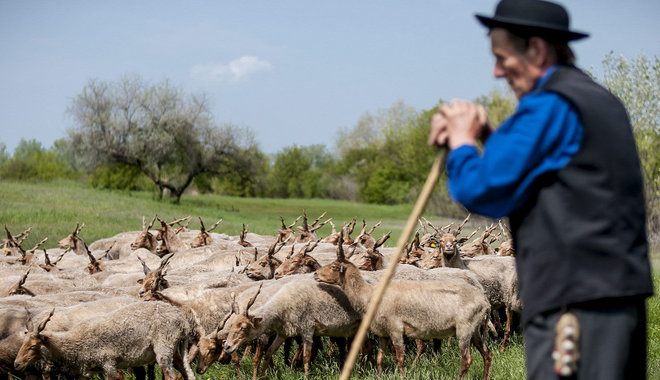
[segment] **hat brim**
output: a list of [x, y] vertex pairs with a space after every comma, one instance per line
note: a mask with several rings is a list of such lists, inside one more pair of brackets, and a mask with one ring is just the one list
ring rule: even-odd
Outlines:
[[481, 24], [490, 29], [495, 28], [502, 28], [513, 31], [520, 30], [524, 30], [530, 32], [535, 32], [539, 34], [539, 36], [546, 36], [568, 41], [581, 39], [589, 36], [589, 34], [575, 31], [571, 31], [557, 28], [552, 26], [535, 23], [524, 22], [517, 19], [511, 19], [504, 17], [490, 17], [476, 14], [475, 16]]

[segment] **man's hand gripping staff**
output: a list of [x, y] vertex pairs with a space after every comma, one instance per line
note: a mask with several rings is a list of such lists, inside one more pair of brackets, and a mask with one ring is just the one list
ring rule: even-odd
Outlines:
[[447, 145], [450, 149], [455, 149], [463, 145], [476, 145], [477, 141], [484, 141], [491, 134], [491, 128], [488, 124], [486, 110], [482, 105], [461, 100], [452, 100], [451, 103], [440, 105], [437, 113], [433, 115], [431, 122], [428, 144], [431, 145], [443, 146]]

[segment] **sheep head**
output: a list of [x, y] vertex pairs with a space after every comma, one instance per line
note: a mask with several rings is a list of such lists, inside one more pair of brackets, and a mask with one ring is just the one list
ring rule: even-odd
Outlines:
[[[334, 285], [342, 287], [346, 284], [346, 274], [351, 271], [358, 271], [358, 268], [352, 263], [347, 260], [344, 253], [343, 245], [339, 243], [337, 250], [337, 260], [320, 268], [315, 272], [314, 279], [318, 282]], [[342, 235], [340, 240], [344, 240]], [[343, 235], [343, 231], [339, 233]]]
[[[278, 266], [274, 273], [274, 277], [277, 279], [287, 275], [299, 273], [310, 273], [315, 271], [321, 267], [317, 260], [307, 254], [310, 252], [318, 245], [318, 241], [311, 243], [307, 243], [297, 254], [289, 256], [282, 264]], [[292, 250], [293, 252], [293, 245]]]
[[238, 309], [238, 306], [234, 300], [233, 307], [233, 312], [237, 314], [237, 316], [232, 323], [223, 347], [224, 351], [228, 353], [233, 353], [244, 343], [255, 338], [262, 333], [261, 326], [262, 318], [249, 315], [249, 310], [254, 303], [261, 290], [263, 283], [262, 283], [253, 297], [249, 301], [244, 311], [241, 314]]
[[28, 333], [15, 358], [14, 365], [15, 370], [22, 371], [28, 366], [41, 358], [41, 348], [44, 344], [46, 338], [41, 333], [54, 313], [55, 309], [53, 308], [48, 315], [42, 322], [37, 325]]
[[195, 248], [198, 247], [211, 245], [213, 239], [209, 233], [217, 227], [222, 221], [222, 219], [220, 219], [216, 222], [207, 230], [204, 225], [203, 221], [201, 217], [199, 217], [200, 225], [200, 233], [196, 236], [194, 238], [191, 243], [191, 248]]
[[30, 233], [32, 226], [25, 231], [13, 237], [5, 224], [4, 228], [6, 233], [7, 238], [3, 240], [2, 248], [6, 256], [12, 255], [14, 256], [19, 254], [24, 257], [25, 252], [21, 245], [22, 241], [20, 235], [25, 237]]
[[332, 285], [336, 285], [342, 288], [344, 288], [347, 283], [352, 276], [360, 276], [358, 267], [354, 264], [348, 261], [342, 260], [337, 260], [324, 266], [315, 272], [314, 279], [318, 282]]
[[457, 236], [452, 233], [443, 233], [436, 241], [436, 246], [434, 252], [434, 257], [438, 257], [441, 258], [442, 266], [451, 267], [463, 267], [458, 261], [460, 261], [459, 248], [461, 244], [465, 242], [466, 238], [457, 238]]
[[[273, 256], [285, 245], [276, 240], [270, 248], [267, 254], [249, 264], [246, 268], [245, 272], [248, 277], [253, 280], [258, 280], [273, 279], [276, 268], [280, 266], [282, 262]], [[255, 247], [255, 257], [257, 252]]]
[[62, 249], [69, 249], [75, 252], [76, 254], [81, 255], [86, 253], [83, 240], [78, 236], [85, 224], [80, 225], [78, 222], [73, 232], [69, 235], [58, 242], [58, 247]]
[[[370, 248], [367, 248], [367, 250], [351, 256], [350, 261], [352, 262], [361, 270], [373, 271], [383, 269], [385, 267], [383, 255], [377, 250], [390, 237], [391, 231], [381, 237], [378, 241], [374, 241]], [[373, 239], [370, 235], [369, 238]]]
[[30, 271], [29, 267], [28, 269], [23, 276], [19, 279], [18, 283], [13, 286], [8, 291], [6, 295], [6, 296], [17, 295], [25, 295], [36, 296], [33, 292], [28, 289], [24, 287], [27, 277], [30, 272]]
[[60, 270], [55, 266], [64, 255], [63, 253], [57, 260], [53, 261], [51, 261], [49, 255], [46, 250], [47, 249], [43, 249], [44, 255], [44, 264], [39, 264], [39, 266], [47, 272], [55, 271]]
[[186, 227], [184, 226], [180, 227], [179, 229], [175, 230], [171, 227], [175, 224], [189, 221], [189, 217], [185, 217], [168, 223], [158, 218], [157, 218], [161, 224], [161, 227], [157, 228], [156, 240], [161, 240], [161, 245], [156, 250], [156, 254], [162, 257], [171, 252], [173, 253], [188, 248], [188, 246], [176, 235]]
[[142, 230], [138, 235], [134, 241], [130, 245], [131, 249], [135, 250], [139, 248], [144, 248], [155, 253], [157, 245], [156, 236], [148, 231], [153, 225], [157, 217], [157, 214], [147, 226], [146, 221], [143, 215]]
[[169, 284], [164, 277], [166, 273], [166, 267], [170, 260], [174, 254], [170, 253], [162, 258], [159, 268], [153, 271], [149, 269], [145, 262], [138, 256], [138, 259], [141, 261], [145, 275], [143, 279], [138, 280], [137, 283], [142, 285], [139, 294], [140, 298], [147, 300], [153, 300], [153, 291], [160, 291], [169, 287]]
[[515, 250], [513, 245], [513, 241], [512, 239], [508, 239], [500, 243], [500, 245], [496, 250], [499, 256], [515, 256]]
[[240, 234], [238, 244], [244, 247], [252, 247], [253, 245], [245, 240], [247, 233], [249, 229], [244, 223], [242, 226], [242, 230]]
[[277, 239], [276, 240], [281, 242], [287, 244], [294, 241], [295, 237], [295, 232], [293, 229], [293, 227], [302, 216], [301, 214], [293, 223], [287, 226], [284, 221], [283, 217], [281, 215], [280, 217], [282, 228], [278, 230], [276, 235]]
[[85, 270], [87, 272], [90, 274], [94, 274], [103, 271], [103, 267], [100, 261], [100, 259], [108, 255], [114, 246], [114, 244], [103, 253], [98, 259], [94, 257], [85, 244], [83, 243], [85, 251], [90, 261]]
[[371, 249], [375, 247], [377, 242], [371, 235], [376, 228], [381, 225], [382, 221], [381, 220], [373, 226], [371, 228], [367, 233], [366, 230], [366, 222], [363, 218], [363, 226], [360, 234], [354, 239], [361, 245], [368, 249]]
[[215, 331], [201, 337], [200, 338], [197, 344], [198, 349], [198, 353], [196, 365], [196, 370], [198, 374], [204, 374], [213, 363], [221, 358], [224, 353], [223, 347], [224, 339], [222, 339], [221, 332], [229, 319], [233, 315], [233, 311], [230, 311], [224, 318], [222, 322], [218, 326]]

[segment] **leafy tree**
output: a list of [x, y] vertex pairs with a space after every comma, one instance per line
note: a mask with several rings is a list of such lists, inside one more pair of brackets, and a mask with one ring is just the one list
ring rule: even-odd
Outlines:
[[240, 129], [230, 125], [215, 126], [209, 109], [208, 98], [203, 94], [187, 95], [166, 80], [154, 85], [146, 83], [140, 77], [124, 77], [114, 84], [92, 79], [75, 98], [69, 109], [77, 125], [69, 131], [71, 143], [78, 155], [83, 158], [88, 168], [95, 168], [104, 164], [133, 166], [150, 179], [159, 189], [159, 198], [167, 190], [178, 202], [183, 193], [198, 175], [221, 175], [245, 168], [244, 151], [247, 147], [240, 146], [238, 140]]
[[22, 138], [21, 140], [15, 149], [13, 157], [16, 160], [23, 161], [27, 161], [30, 157], [44, 152], [45, 150], [40, 142], [35, 139], [26, 140]]
[[149, 189], [144, 183], [143, 179], [145, 178], [137, 167], [123, 164], [103, 164], [94, 169], [91, 174], [88, 182], [94, 187], [102, 189], [122, 190], [126, 191], [137, 190], [145, 190]]
[[303, 198], [309, 198], [325, 196], [330, 178], [329, 175], [334, 161], [323, 145], [313, 145], [306, 147], [293, 146], [284, 148], [274, 156], [273, 163], [269, 171], [267, 178], [268, 187], [267, 194], [276, 197], [288, 198], [292, 197]]
[[474, 101], [483, 105], [488, 110], [488, 121], [491, 126], [496, 127], [500, 125], [506, 118], [513, 114], [517, 105], [517, 100], [509, 87], [504, 88], [498, 86], [492, 90], [489, 94], [478, 98]]
[[367, 113], [361, 116], [354, 128], [350, 130], [341, 130], [338, 134], [335, 144], [340, 160], [337, 166], [336, 175], [341, 176], [345, 183], [349, 178], [358, 190], [358, 199], [373, 203], [400, 203], [408, 199], [410, 177], [404, 162], [398, 160], [389, 165], [385, 162], [403, 157], [399, 154], [400, 148], [400, 137], [402, 132], [418, 115], [416, 110], [399, 100], [387, 109], [380, 110], [375, 114]]
[[0, 142], [0, 167], [9, 159], [9, 155], [7, 151], [6, 144], [2, 142]]
[[213, 177], [209, 184], [209, 191], [226, 195], [246, 197], [251, 197], [263, 195], [265, 186], [265, 176], [268, 166], [268, 160], [265, 154], [258, 149], [256, 144], [242, 151], [242, 157], [236, 161], [235, 170], [229, 171], [223, 175]]
[[0, 177], [19, 180], [44, 181], [49, 181], [58, 178], [71, 178], [74, 174], [63, 159], [54, 150], [47, 150], [42, 147], [41, 143], [34, 139], [28, 140], [22, 139], [16, 148], [13, 156], [5, 161], [0, 170]]
[[660, 88], [660, 59], [656, 56], [651, 60], [642, 54], [630, 61], [622, 56], [615, 56], [611, 51], [603, 60], [603, 71], [601, 75], [590, 73], [600, 82], [622, 100], [629, 114], [636, 140], [645, 182], [648, 218], [648, 226], [652, 240], [660, 240], [660, 153]]

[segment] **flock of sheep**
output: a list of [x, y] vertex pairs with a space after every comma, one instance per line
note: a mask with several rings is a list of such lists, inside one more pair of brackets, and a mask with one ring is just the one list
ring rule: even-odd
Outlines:
[[[143, 217], [142, 230], [123, 233], [87, 245], [80, 236], [85, 224], [76, 226], [72, 233], [58, 242], [58, 249], [38, 250], [46, 238], [29, 250], [21, 246], [32, 230], [13, 235], [6, 226], [0, 263], [0, 373], [29, 378], [56, 376], [85, 377], [102, 374], [109, 379], [123, 379], [123, 370], [130, 370], [137, 379], [154, 378], [154, 362], [161, 368], [164, 379], [195, 378], [190, 363], [195, 363], [196, 372], [203, 375], [214, 362], [233, 363], [240, 380], [238, 348], [254, 349], [253, 379], [265, 375], [274, 354], [283, 344], [287, 362], [292, 341], [297, 341], [299, 349], [290, 361], [301, 360], [306, 377], [321, 337], [328, 337], [341, 362], [367, 308], [372, 293], [394, 248], [383, 248], [390, 232], [377, 239], [372, 235], [380, 222], [368, 229], [365, 220], [359, 235], [352, 237], [356, 218], [337, 229], [331, 219], [321, 222], [325, 213], [310, 223], [304, 213], [288, 226], [281, 217], [281, 227], [273, 237], [249, 233], [245, 225], [239, 237], [212, 232], [221, 223], [220, 219], [207, 230], [200, 217], [200, 230], [188, 230], [189, 217], [169, 222], [157, 219], [161, 226], [152, 230], [156, 217], [148, 225]], [[424, 218], [412, 242], [407, 246], [369, 330], [378, 339], [376, 359], [371, 356], [373, 341], [368, 339], [361, 351], [365, 359], [374, 361], [380, 374], [385, 353], [390, 346], [398, 369], [404, 375], [404, 338], [414, 339], [417, 345], [416, 362], [430, 340], [455, 336], [461, 352], [460, 379], [467, 373], [471, 363], [471, 344], [484, 358], [484, 380], [489, 378], [493, 355], [485, 344], [499, 310], [507, 312], [501, 349], [505, 348], [513, 314], [521, 309], [511, 243], [506, 228], [500, 223], [488, 227], [475, 239], [459, 236], [470, 215], [458, 226], [437, 227]], [[318, 238], [316, 232], [327, 223], [332, 224], [332, 234]]]

